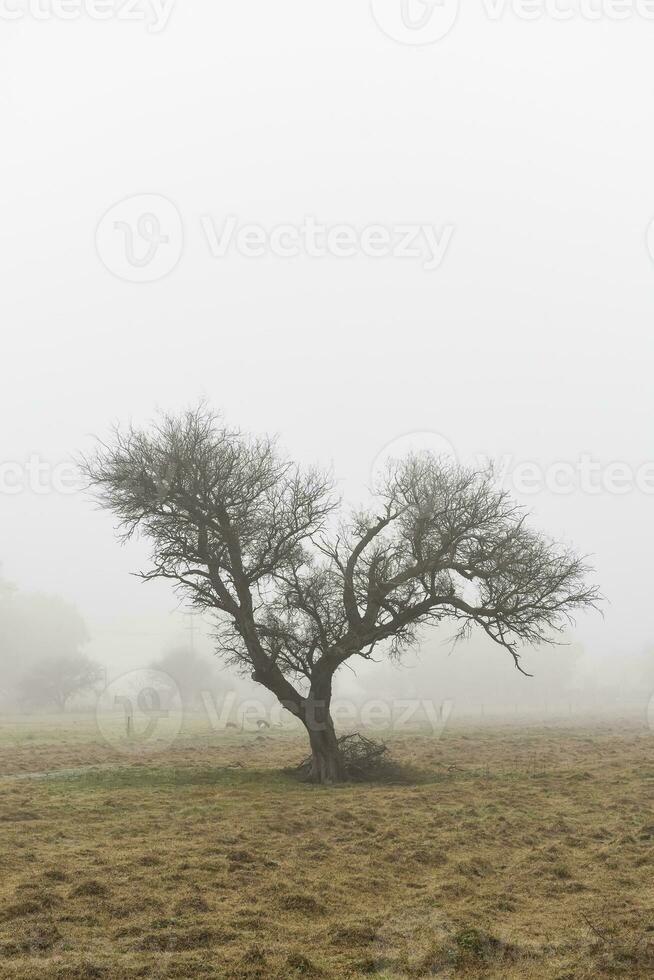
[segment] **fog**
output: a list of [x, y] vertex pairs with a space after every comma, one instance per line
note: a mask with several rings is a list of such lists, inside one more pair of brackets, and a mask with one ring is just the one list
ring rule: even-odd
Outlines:
[[[4, 690], [33, 662], [60, 655], [63, 634], [70, 652], [83, 651], [112, 676], [151, 665], [180, 647], [213, 658], [209, 618], [191, 620], [166, 583], [144, 585], [131, 574], [148, 564], [144, 542], [117, 545], [112, 524], [71, 476], [70, 461], [118, 421], [147, 422], [159, 409], [178, 410], [205, 398], [232, 423], [250, 431], [276, 433], [293, 459], [330, 466], [346, 501], [364, 502], [380, 456], [392, 445], [434, 444], [467, 463], [496, 459], [500, 479], [533, 514], [533, 524], [588, 555], [605, 598], [601, 613], [580, 616], [561, 648], [524, 651], [531, 679], [518, 675], [505, 651], [477, 637], [452, 649], [447, 628], [430, 634], [402, 666], [366, 664], [340, 673], [338, 693], [351, 698], [429, 697], [481, 718], [497, 712], [643, 711], [654, 689], [651, 556], [654, 461], [652, 457], [654, 262], [646, 244], [654, 207], [651, 125], [651, 30], [637, 15], [623, 21], [491, 19], [483, 6], [465, 5], [453, 30], [432, 45], [403, 44], [383, 33], [365, 2], [214, 4], [185, 0], [155, 32], [140, 21], [24, 18], [2, 23], [0, 68], [3, 129], [2, 203], [0, 559], [2, 580], [15, 588], [3, 595], [0, 656]], [[108, 247], [103, 228], [131, 222], [140, 212], [119, 203], [145, 194], [167, 199], [173, 211], [156, 211], [173, 252], [153, 280]], [[362, 243], [361, 230], [381, 227], [395, 243], [410, 225], [419, 255], [391, 254]], [[307, 239], [307, 219], [329, 230], [341, 225], [359, 235], [353, 246], [320, 248]], [[252, 693], [254, 687], [217, 668], [212, 691]], [[243, 225], [268, 237], [248, 246]], [[270, 236], [283, 226], [285, 247]]]

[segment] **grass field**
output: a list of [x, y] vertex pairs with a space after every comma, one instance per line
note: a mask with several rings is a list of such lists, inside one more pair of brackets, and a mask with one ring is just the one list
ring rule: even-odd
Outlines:
[[287, 733], [211, 733], [194, 724], [167, 749], [142, 760], [123, 755], [101, 737], [91, 719], [73, 715], [63, 719], [10, 719], [0, 727], [0, 974], [3, 978], [204, 977], [255, 978], [382, 978], [429, 977], [550, 978], [647, 977], [654, 974], [654, 739], [646, 727], [627, 723], [587, 728], [449, 728], [439, 739], [418, 731], [387, 736], [394, 757], [408, 769], [404, 782], [322, 788], [300, 784], [281, 770], [306, 754], [304, 740]]

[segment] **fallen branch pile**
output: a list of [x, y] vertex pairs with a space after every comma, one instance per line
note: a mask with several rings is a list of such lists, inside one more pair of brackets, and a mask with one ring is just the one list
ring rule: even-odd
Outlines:
[[[368, 779], [380, 774], [386, 761], [385, 756], [388, 750], [386, 744], [367, 738], [357, 732], [342, 736], [338, 740], [338, 744], [348, 778], [355, 781]], [[301, 778], [309, 778], [311, 767], [311, 755], [298, 765], [294, 772]]]

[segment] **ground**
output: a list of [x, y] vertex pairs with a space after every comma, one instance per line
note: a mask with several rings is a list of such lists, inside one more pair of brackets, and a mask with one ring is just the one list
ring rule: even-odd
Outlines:
[[391, 980], [405, 977], [556, 978], [647, 977], [654, 974], [654, 811], [654, 737], [644, 724], [620, 723], [562, 728], [450, 726], [440, 738], [416, 730], [388, 734], [394, 758], [408, 767], [405, 782], [323, 788], [299, 784], [281, 769], [305, 755], [304, 739], [281, 731], [213, 733], [194, 723], [170, 746], [142, 761], [123, 755], [100, 735], [93, 719], [72, 714], [56, 721], [26, 717], [6, 720], [0, 728], [0, 974], [4, 978], [278, 978], [311, 977]]

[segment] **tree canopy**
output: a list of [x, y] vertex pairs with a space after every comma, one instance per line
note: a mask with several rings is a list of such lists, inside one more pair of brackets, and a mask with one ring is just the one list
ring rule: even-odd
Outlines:
[[0, 581], [0, 694], [10, 701], [17, 695], [21, 676], [42, 660], [52, 660], [79, 655], [81, 647], [88, 641], [87, 628], [79, 612], [75, 607], [58, 596], [25, 592]]
[[102, 505], [118, 516], [118, 532], [125, 541], [138, 533], [151, 543], [151, 564], [139, 574], [145, 580], [168, 578], [193, 606], [218, 613], [217, 644], [223, 657], [274, 693], [307, 726], [315, 760], [316, 779], [341, 778], [329, 710], [334, 672], [352, 658], [371, 658], [374, 651], [396, 657], [418, 641], [422, 628], [449, 620], [460, 638], [476, 626], [502, 647], [521, 671], [520, 645], [550, 642], [571, 620], [574, 613], [597, 603], [597, 589], [588, 583], [586, 561], [529, 527], [526, 513], [493, 480], [492, 473], [468, 468], [424, 452], [391, 462], [365, 508], [343, 511], [328, 474], [316, 468], [300, 468], [281, 453], [272, 437], [255, 438], [227, 426], [204, 405], [177, 416], [164, 415], [148, 428], [118, 428], [82, 465]]
[[62, 712], [75, 696], [91, 690], [104, 678], [104, 672], [102, 667], [83, 654], [78, 653], [51, 659], [43, 659], [36, 664], [21, 678], [19, 686], [22, 701], [26, 704], [37, 705], [54, 705]]

